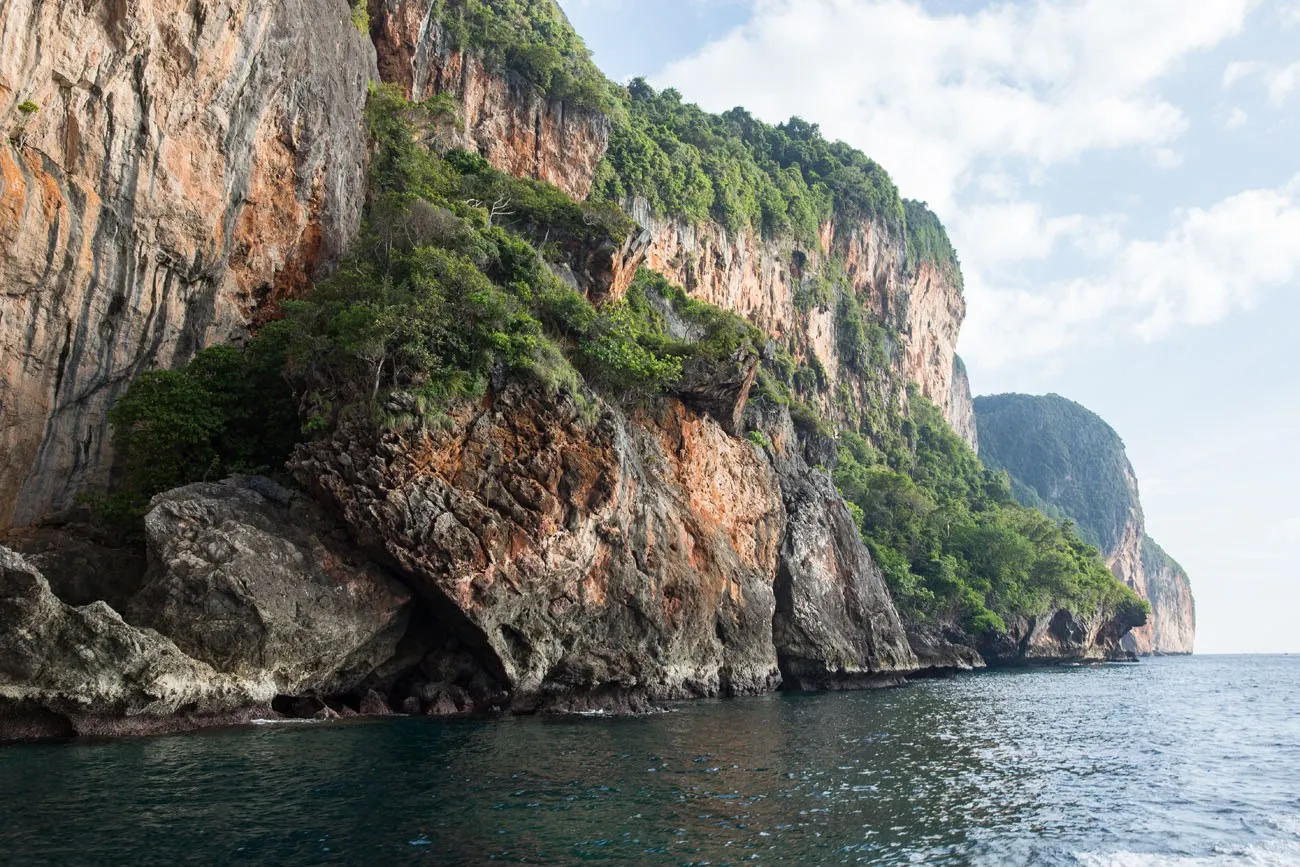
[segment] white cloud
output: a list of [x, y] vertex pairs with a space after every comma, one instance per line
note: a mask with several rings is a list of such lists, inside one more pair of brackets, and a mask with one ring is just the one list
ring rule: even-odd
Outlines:
[[1265, 85], [1268, 91], [1270, 103], [1276, 107], [1282, 106], [1295, 91], [1300, 90], [1300, 61], [1285, 67], [1271, 70], [1265, 75]]
[[1230, 88], [1237, 83], [1255, 74], [1263, 65], [1254, 61], [1233, 61], [1226, 66], [1222, 77], [1222, 84], [1225, 89]]
[[1285, 66], [1249, 61], [1238, 61], [1227, 64], [1223, 76], [1223, 87], [1228, 88], [1239, 82], [1252, 79], [1258, 79], [1266, 90], [1270, 104], [1277, 108], [1283, 106], [1292, 94], [1300, 90], [1300, 61]]
[[1237, 310], [1249, 308], [1268, 292], [1300, 285], [1300, 187], [1300, 175], [1283, 188], [1245, 191], [1204, 209], [1189, 209], [1176, 214], [1172, 228], [1159, 240], [1130, 241], [1115, 251], [1108, 268], [1098, 274], [1055, 281], [1043, 288], [1005, 288], [991, 285], [978, 275], [968, 285], [973, 303], [963, 350], [971, 361], [995, 366], [1021, 358], [1049, 355], [1067, 347], [1126, 335], [1150, 341], [1165, 336], [1176, 326], [1214, 324]]
[[752, 21], [694, 55], [670, 65], [656, 80], [683, 90], [688, 97], [716, 110], [743, 104], [762, 117], [777, 120], [796, 114], [820, 121], [827, 134], [854, 142], [887, 167], [907, 195], [928, 200], [942, 214], [950, 213], [959, 191], [983, 173], [978, 164], [985, 159], [1019, 159], [1042, 167], [1073, 161], [1092, 150], [1166, 146], [1183, 134], [1189, 122], [1183, 112], [1159, 94], [1156, 85], [1193, 52], [1210, 47], [1238, 32], [1256, 0], [1072, 0], [1065, 2], [998, 3], [971, 14], [934, 14], [915, 0], [758, 0]]
[[1240, 108], [1234, 108], [1229, 114], [1224, 122], [1224, 128], [1228, 130], [1236, 129], [1246, 125], [1249, 120], [1249, 116], [1245, 111]]
[[1284, 26], [1289, 27], [1300, 26], [1300, 3], [1294, 0], [1290, 2], [1283, 2], [1277, 11]]
[[1154, 155], [1154, 161], [1157, 168], [1164, 170], [1168, 170], [1180, 167], [1184, 161], [1182, 155], [1176, 151], [1170, 148], [1158, 148]]

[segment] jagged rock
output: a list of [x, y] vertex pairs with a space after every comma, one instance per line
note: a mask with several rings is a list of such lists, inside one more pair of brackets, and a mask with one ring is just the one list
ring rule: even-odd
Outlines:
[[850, 513], [826, 472], [811, 470], [793, 448], [793, 430], [787, 426], [784, 435], [777, 435], [774, 459], [778, 469], [783, 499], [788, 518], [775, 585], [776, 601], [773, 636], [785, 686], [800, 689], [834, 689], [894, 685], [918, 666], [881, 572], [872, 561]]
[[359, 708], [360, 714], [368, 716], [389, 716], [394, 713], [384, 698], [373, 690], [369, 690], [362, 698]]
[[617, 689], [658, 699], [761, 692], [775, 687], [779, 676], [771, 640], [772, 588], [785, 514], [772, 470], [748, 443], [727, 436], [715, 422], [673, 401], [630, 418], [598, 404], [588, 412], [571, 397], [550, 398], [512, 384], [481, 403], [454, 409], [455, 431], [422, 433], [407, 439], [342, 432], [331, 441], [302, 448], [290, 464], [298, 479], [337, 510], [360, 543], [396, 566], [405, 581], [420, 592], [492, 676], [509, 691], [516, 710], [539, 710], [557, 695], [571, 702]]
[[[71, 505], [81, 490], [104, 482], [111, 455], [105, 411], [142, 370], [181, 364], [201, 346], [241, 338], [249, 324], [272, 313], [277, 300], [307, 288], [319, 265], [340, 255], [357, 232], [365, 190], [366, 140], [361, 116], [375, 67], [373, 46], [350, 24], [348, 0], [123, 0], [91, 4], [60, 0], [6, 0], [2, 11], [4, 50], [0, 52], [0, 316], [0, 527], [21, 526]], [[40, 107], [29, 117], [16, 109], [28, 99]]]
[[191, 728], [197, 725], [236, 722], [266, 712], [274, 694], [269, 688], [216, 672], [210, 666], [186, 656], [173, 642], [154, 631], [131, 626], [102, 601], [78, 609], [61, 602], [51, 591], [48, 582], [30, 562], [6, 548], [0, 548], [0, 740], [87, 734], [127, 734]]
[[223, 672], [271, 683], [278, 694], [326, 696], [354, 691], [394, 654], [410, 620], [410, 590], [330, 537], [333, 526], [310, 501], [264, 478], [235, 478], [222, 483], [195, 484], [156, 497], [145, 520], [151, 563], [145, 585], [128, 610], [132, 620], [171, 637], [183, 651]]
[[927, 676], [984, 669], [986, 665], [984, 659], [974, 645], [973, 640], [965, 631], [952, 624], [928, 623], [909, 625], [907, 631], [908, 642], [917, 659], [920, 674]]
[[1132, 628], [1143, 625], [1140, 617], [1136, 622], [1112, 615], [1102, 609], [1086, 616], [1063, 608], [1048, 615], [1012, 618], [1007, 624], [1009, 632], [999, 635], [987, 634], [979, 640], [980, 652], [990, 666], [1036, 665], [1133, 659], [1133, 655], [1122, 647], [1121, 640]]

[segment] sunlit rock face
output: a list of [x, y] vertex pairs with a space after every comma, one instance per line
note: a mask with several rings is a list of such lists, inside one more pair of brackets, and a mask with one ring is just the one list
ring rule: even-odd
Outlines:
[[366, 144], [361, 115], [375, 64], [372, 44], [352, 26], [347, 0], [183, 0], [114, 0], [102, 3], [8, 0], [0, 13], [0, 328], [0, 527], [30, 522], [72, 504], [80, 491], [103, 481], [111, 455], [105, 413], [130, 379], [145, 369], [177, 365], [205, 345], [239, 340], [277, 301], [303, 290], [320, 266], [341, 254], [358, 228], [365, 185]]

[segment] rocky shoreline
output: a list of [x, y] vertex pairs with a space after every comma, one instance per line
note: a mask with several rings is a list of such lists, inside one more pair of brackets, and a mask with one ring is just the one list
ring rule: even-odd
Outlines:
[[[1095, 630], [1062, 612], [1050, 620], [1017, 624], [1001, 646], [973, 647], [958, 629], [918, 629], [878, 632], [893, 610], [887, 593], [868, 594], [879, 577], [833, 489], [806, 474], [781, 500], [802, 516], [765, 543], [774, 582], [725, 592], [769, 595], [757, 602], [762, 616], [695, 624], [682, 617], [689, 598], [649, 620], [645, 600], [605, 605], [614, 588], [567, 623], [552, 603], [528, 633], [492, 626], [513, 643], [494, 647], [480, 627], [506, 603], [517, 613], [524, 576], [497, 569], [493, 577], [512, 591], [489, 605], [478, 590], [466, 594], [463, 607], [396, 555], [377, 558], [374, 538], [365, 549], [313, 499], [264, 478], [246, 477], [194, 485], [156, 497], [146, 521], [147, 561], [90, 539], [75, 527], [24, 534], [8, 539], [30, 556], [0, 546], [0, 742], [167, 734], [271, 720], [510, 713], [644, 713], [663, 701], [796, 690], [865, 689], [992, 666], [1105, 660], [1124, 653], [1099, 647]], [[413, 550], [434, 556], [440, 521], [432, 511]], [[889, 612], [845, 605], [845, 590], [856, 587], [870, 606], [888, 606]], [[673, 556], [668, 547], [638, 552], [638, 562]], [[586, 629], [594, 640], [585, 649], [576, 634]], [[376, 510], [351, 497], [353, 509]], [[548, 641], [560, 655], [546, 659]]]

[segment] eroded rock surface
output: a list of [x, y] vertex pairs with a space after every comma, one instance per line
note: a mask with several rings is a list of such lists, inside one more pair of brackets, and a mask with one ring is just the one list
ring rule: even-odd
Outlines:
[[590, 697], [595, 702], [757, 693], [772, 689], [780, 681], [771, 639], [772, 587], [785, 515], [773, 471], [748, 443], [730, 437], [711, 419], [670, 400], [655, 416], [627, 417], [599, 404], [586, 409], [572, 397], [551, 398], [509, 385], [482, 404], [457, 409], [452, 433], [437, 431], [380, 440], [341, 434], [331, 441], [303, 448], [291, 464], [299, 480], [336, 508], [359, 542], [395, 565], [404, 580], [422, 594], [509, 691], [517, 708]]
[[[320, 264], [341, 254], [357, 230], [364, 193], [366, 146], [361, 114], [375, 66], [373, 46], [351, 25], [348, 0], [153, 0], [87, 4], [70, 0], [7, 0], [0, 12], [0, 527], [23, 525], [70, 506], [78, 492], [101, 482], [110, 456], [105, 413], [129, 381], [144, 369], [177, 365], [207, 344], [236, 340], [279, 299], [304, 289]], [[18, 110], [28, 100], [40, 109], [32, 114]]]
[[183, 653], [172, 641], [154, 631], [131, 626], [102, 601], [78, 609], [59, 601], [40, 572], [20, 555], [0, 547], [0, 740], [95, 734], [115, 734], [186, 728], [205, 723], [246, 719], [271, 702], [273, 693], [219, 672]]
[[335, 528], [308, 499], [263, 478], [237, 478], [221, 483], [191, 485], [156, 497], [145, 520], [151, 562], [145, 586], [130, 603], [129, 618], [171, 637], [183, 651], [225, 673], [269, 683], [277, 694], [331, 696], [355, 691], [373, 672], [393, 657], [408, 625], [412, 598], [407, 588], [330, 536]]

